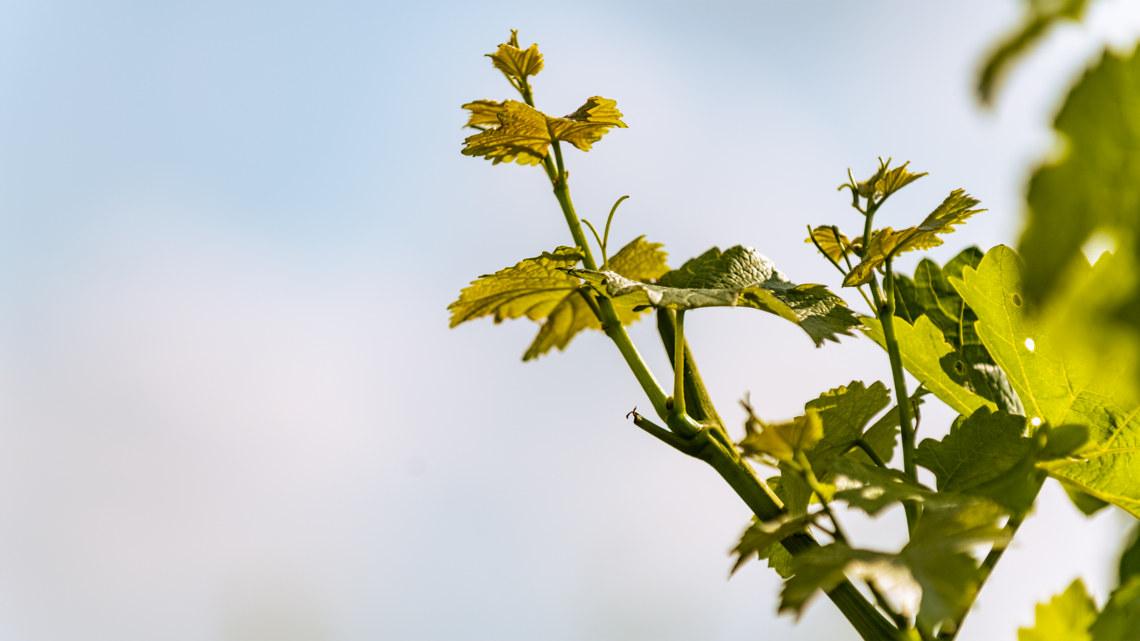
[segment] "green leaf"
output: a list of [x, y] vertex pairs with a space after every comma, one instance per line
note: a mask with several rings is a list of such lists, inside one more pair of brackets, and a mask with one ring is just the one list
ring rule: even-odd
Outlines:
[[[493, 315], [496, 322], [525, 316], [542, 324], [536, 337], [524, 355], [523, 361], [531, 360], [555, 348], [563, 351], [575, 335], [585, 329], [601, 330], [601, 324], [585, 299], [586, 292], [580, 289], [580, 281], [562, 271], [577, 264], [582, 258], [580, 249], [561, 247], [554, 252], [522, 261], [514, 266], [480, 278], [461, 291], [460, 298], [451, 304], [451, 328], [474, 318]], [[667, 272], [666, 255], [660, 243], [648, 243], [642, 236], [629, 243], [611, 258], [611, 266], [633, 278], [654, 279]], [[616, 310], [620, 321], [626, 326], [643, 316], [645, 312], [619, 306]]]
[[1133, 527], [1132, 532], [1130, 534], [1128, 546], [1122, 554], [1119, 564], [1119, 583], [1124, 584], [1134, 577], [1140, 576], [1140, 524]]
[[[898, 437], [900, 430], [900, 423], [897, 404], [864, 432], [862, 438], [883, 461], [889, 464], [893, 459], [898, 442]], [[868, 465], [876, 465], [869, 456], [859, 447], [848, 452], [845, 456]], [[918, 407], [924, 403], [923, 396], [928, 395], [930, 391], [920, 386], [910, 398], [912, 407]]]
[[997, 367], [974, 329], [977, 317], [950, 283], [950, 278], [960, 278], [963, 268], [977, 266], [984, 256], [978, 248], [972, 247], [960, 253], [942, 269], [931, 259], [924, 259], [918, 266], [913, 280], [896, 273], [896, 315], [913, 325], [918, 316], [925, 315], [939, 328], [954, 352], [939, 359], [944, 371], [955, 382], [1012, 414], [1023, 414], [1024, 411], [1003, 372]]
[[1087, 425], [1094, 447], [1084, 454], [1086, 460], [1079, 462], [1062, 461], [1051, 465], [1050, 474], [1074, 487], [1140, 516], [1140, 488], [1135, 471], [1140, 468], [1140, 429], [1135, 403], [1121, 404], [1112, 372], [1103, 370], [1095, 357], [1065, 349], [1066, 336], [1049, 335], [1041, 327], [1041, 313], [1024, 292], [1022, 262], [1009, 247], [999, 246], [989, 250], [977, 270], [964, 269], [963, 279], [951, 281], [978, 316], [976, 330], [996, 362], [1006, 373], [1034, 426], [1044, 423], [1059, 425], [1069, 423]]
[[863, 285], [870, 282], [876, 269], [882, 265], [887, 259], [908, 251], [931, 248], [943, 244], [938, 235], [954, 232], [954, 225], [960, 224], [973, 215], [986, 210], [973, 208], [980, 202], [971, 197], [961, 189], [954, 190], [920, 225], [897, 231], [887, 228], [875, 231], [866, 243], [866, 250], [862, 261], [852, 269], [844, 281], [844, 287]]
[[758, 558], [763, 559], [767, 559], [769, 567], [775, 570], [780, 577], [786, 579], [793, 575], [792, 562], [793, 557], [780, 543], [776, 543], [763, 550], [758, 553]]
[[[880, 167], [872, 177], [856, 184], [856, 190], [859, 196], [866, 198], [875, 198], [880, 201], [921, 177], [926, 176], [927, 172], [913, 173], [908, 170], [909, 161], [900, 166], [889, 170], [890, 158], [885, 163], [880, 159]], [[841, 189], [850, 185], [842, 185]]]
[[979, 585], [976, 561], [966, 552], [976, 544], [1007, 540], [1006, 533], [995, 524], [1002, 511], [991, 504], [973, 504], [957, 508], [936, 509], [929, 507], [922, 513], [909, 543], [897, 554], [855, 549], [839, 543], [807, 551], [793, 559], [794, 576], [788, 580], [782, 593], [780, 611], [801, 613], [805, 604], [816, 590], [830, 590], [846, 577], [874, 581], [905, 617], [916, 613], [919, 624], [929, 629], [939, 626], [945, 631], [964, 615], [976, 596]]
[[1109, 505], [1110, 503], [1078, 489], [1066, 483], [1061, 483], [1062, 487], [1071, 501], [1078, 510], [1087, 516], [1091, 516]]
[[861, 250], [860, 238], [852, 242], [834, 226], [820, 226], [811, 230], [809, 238], [805, 239], [805, 243], [812, 243], [818, 245], [827, 256], [837, 263]]
[[833, 497], [874, 516], [884, 508], [898, 502], [911, 501], [936, 507], [978, 503], [979, 501], [953, 493], [939, 493], [910, 479], [899, 470], [880, 468], [874, 465], [865, 464], [848, 457], [844, 457], [832, 464], [831, 471], [835, 486], [841, 489]]
[[1037, 604], [1035, 624], [1034, 628], [1021, 628], [1018, 632], [1018, 641], [1091, 641], [1092, 637], [1088, 630], [1096, 619], [1098, 613], [1095, 602], [1090, 598], [1081, 580], [1077, 579], [1061, 594], [1054, 596], [1048, 604]]
[[[524, 103], [507, 99], [495, 114], [499, 124], [465, 139], [464, 155], [485, 157], [495, 164], [514, 161], [522, 165], [539, 165], [547, 155], [549, 146], [555, 141], [564, 141], [586, 152], [613, 127], [625, 128], [621, 113], [616, 109], [616, 102], [595, 96], [573, 113], [563, 118], [548, 116]], [[480, 110], [487, 110], [492, 101], [480, 101], [466, 106], [477, 105]], [[488, 124], [485, 112], [481, 111], [478, 124]], [[472, 119], [476, 119], [476, 110], [472, 109]]]
[[[954, 357], [954, 349], [943, 337], [942, 333], [927, 316], [921, 315], [913, 326], [898, 318], [894, 319], [894, 327], [903, 366], [928, 390], [960, 414], [969, 415], [979, 407], [997, 408], [996, 404], [962, 386], [946, 370], [943, 364]], [[864, 317], [862, 321], [868, 336], [885, 349], [885, 338], [880, 322], [876, 319]]]
[[[871, 419], [889, 404], [889, 390], [880, 382], [875, 382], [868, 388], [860, 381], [853, 381], [847, 386], [833, 389], [806, 404], [804, 410], [818, 412], [822, 424], [823, 438], [805, 454], [817, 478], [823, 479], [833, 462], [851, 449], [862, 435], [864, 429]], [[799, 474], [784, 474], [781, 483], [784, 494], [785, 507], [791, 515], [805, 512], [811, 500], [812, 490]]]
[[736, 246], [724, 252], [714, 248], [663, 276], [656, 285], [635, 282], [614, 271], [570, 270], [585, 281], [600, 295], [631, 307], [642, 306], [680, 310], [708, 307], [748, 307], [769, 312], [795, 323], [807, 332], [818, 347], [825, 340], [838, 341], [838, 334], [853, 335], [849, 330], [859, 324], [858, 318], [846, 306], [844, 302], [821, 285], [795, 285], [767, 259], [753, 249]]
[[733, 550], [733, 554], [737, 555], [737, 559], [731, 571], [730, 576], [757, 554], [764, 551], [768, 551], [771, 546], [780, 544], [782, 540], [796, 533], [806, 531], [809, 525], [813, 523], [818, 515], [814, 514], [802, 514], [797, 516], [784, 516], [777, 520], [768, 522], [756, 521], [744, 532], [738, 544]]
[[512, 78], [525, 82], [526, 77], [538, 74], [543, 69], [543, 57], [537, 49], [537, 44], [532, 44], [528, 49], [522, 49], [517, 38], [517, 30], [511, 30], [511, 37], [508, 43], [500, 44], [496, 52], [485, 56], [491, 58], [495, 67], [499, 69]]
[[921, 442], [916, 453], [916, 463], [932, 471], [936, 477], [938, 490], [958, 492], [990, 498], [1015, 512], [1026, 512], [1032, 505], [1038, 490], [1038, 481], [1036, 464], [1039, 447], [1035, 439], [1024, 436], [1026, 425], [1025, 417], [1001, 412], [993, 412], [983, 406], [964, 420], [959, 419], [954, 422], [948, 435], [940, 441], [926, 439]]
[[1093, 641], [1117, 641], [1140, 638], [1140, 577], [1132, 577], [1129, 581], [1114, 591], [1104, 609], [1089, 630]]
[[767, 455], [781, 461], [792, 461], [795, 452], [811, 449], [823, 438], [823, 427], [818, 412], [809, 409], [806, 414], [786, 423], [770, 425], [762, 423], [751, 412], [747, 424], [748, 435], [737, 444], [746, 455], [756, 457]]
[[989, 57], [979, 77], [977, 89], [979, 98], [984, 104], [992, 105], [997, 91], [1012, 65], [1022, 57], [1047, 35], [1054, 25], [1064, 19], [1080, 20], [1088, 0], [1031, 0], [1023, 24], [1004, 39]]
[[1106, 51], [1099, 64], [1089, 70], [1069, 94], [1055, 121], [1055, 128], [1065, 140], [1064, 154], [1057, 160], [1040, 167], [1031, 179], [1028, 194], [1028, 220], [1018, 248], [1028, 267], [1025, 277], [1025, 292], [1032, 300], [1044, 300], [1054, 291], [1069, 264], [1081, 258], [1081, 247], [1097, 229], [1128, 230], [1135, 234], [1140, 228], [1140, 57], [1134, 52], [1125, 58]]

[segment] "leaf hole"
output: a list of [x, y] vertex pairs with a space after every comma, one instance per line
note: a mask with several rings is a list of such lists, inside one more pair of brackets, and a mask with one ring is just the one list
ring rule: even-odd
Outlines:
[[1034, 353], [1035, 347], [1035, 341], [1031, 338], [1026, 338], [1024, 343], [1027, 350]]
[[1035, 427], [1037, 427], [1041, 425], [1042, 421], [1043, 420], [1039, 417], [1033, 417], [1030, 422]]
[[1012, 302], [1015, 307], [1021, 307], [1023, 302], [1021, 296], [1015, 292], [1012, 296]]
[[965, 375], [966, 370], [964, 362], [959, 360], [955, 362], [954, 367], [955, 372], [960, 376]]

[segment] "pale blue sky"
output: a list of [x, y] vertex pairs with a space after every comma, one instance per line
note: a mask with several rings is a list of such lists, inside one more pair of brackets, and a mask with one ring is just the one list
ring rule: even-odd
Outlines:
[[[614, 226], [615, 243], [644, 233], [670, 250], [674, 265], [713, 246], [754, 245], [798, 282], [838, 283], [833, 269], [802, 242], [807, 223], [859, 224], [836, 187], [850, 165], [860, 177], [884, 154], [932, 174], [893, 199], [879, 219], [896, 227], [910, 225], [959, 186], [990, 207], [931, 254], [942, 261], [966, 246], [1016, 242], [1024, 179], [1052, 142], [1047, 125], [1063, 88], [1106, 41], [1130, 45], [1140, 31], [1140, 12], [1121, 0], [1101, 0], [1086, 27], [1066, 27], [1014, 74], [995, 113], [982, 113], [970, 96], [974, 72], [989, 44], [1017, 21], [1017, 2], [1004, 2], [214, 3], [5, 2], [0, 8], [0, 640], [651, 640], [817, 639], [845, 628], [835, 608], [821, 599], [799, 625], [774, 615], [779, 580], [757, 564], [727, 582], [728, 552], [748, 520], [747, 510], [710, 471], [649, 439], [621, 417], [644, 399], [601, 334], [579, 336], [566, 353], [518, 362], [537, 328], [525, 321], [447, 329], [446, 306], [470, 279], [571, 241], [539, 170], [461, 157], [463, 102], [511, 95], [485, 57], [515, 27], [546, 54], [546, 68], [534, 81], [539, 107], [566, 114], [597, 93], [617, 100], [630, 129], [610, 133], [591, 153], [567, 156], [578, 212], [599, 221], [619, 195], [630, 194]], [[737, 399], [747, 392], [769, 419], [789, 418], [822, 391], [855, 380], [890, 380], [885, 355], [866, 339], [815, 349], [798, 329], [755, 311], [716, 310], [690, 318], [689, 336], [724, 417], [738, 426]], [[987, 588], [963, 638], [1012, 639], [1040, 601], [1083, 574], [1102, 599], [1112, 587], [1111, 555], [1125, 520], [1108, 513], [1086, 522], [1052, 487]], [[864, 524], [851, 514], [858, 543], [887, 549], [900, 542], [898, 513]], [[669, 372], [650, 323], [632, 332], [660, 379]], [[929, 407], [923, 435], [945, 433], [951, 413]]]

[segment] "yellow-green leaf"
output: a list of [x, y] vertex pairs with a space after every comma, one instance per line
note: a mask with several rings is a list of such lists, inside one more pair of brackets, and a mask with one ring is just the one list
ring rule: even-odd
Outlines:
[[464, 126], [479, 129], [484, 129], [498, 126], [501, 124], [498, 115], [504, 108], [504, 102], [488, 100], [478, 100], [463, 105], [462, 108], [471, 111], [468, 121]]
[[762, 423], [752, 415], [749, 421], [749, 434], [738, 444], [745, 453], [753, 456], [765, 454], [782, 461], [789, 461], [793, 459], [795, 452], [807, 450], [816, 445], [823, 437], [823, 425], [818, 412], [810, 408], [805, 414], [787, 423], [768, 425]]
[[[524, 355], [523, 361], [531, 360], [555, 348], [564, 350], [576, 334], [586, 329], [601, 330], [601, 324], [585, 299], [586, 291], [579, 292], [579, 280], [561, 270], [577, 264], [582, 258], [580, 250], [561, 247], [554, 252], [520, 262], [514, 266], [481, 278], [462, 291], [459, 299], [450, 305], [452, 327], [469, 320], [493, 314], [496, 324], [507, 318], [527, 317], [542, 324], [538, 334]], [[666, 255], [660, 243], [648, 243], [643, 236], [630, 242], [611, 258], [611, 267], [634, 278], [652, 280], [667, 272]], [[622, 306], [615, 306], [620, 321], [626, 326], [641, 318], [645, 312]]]
[[973, 215], [986, 210], [973, 208], [980, 202], [971, 197], [961, 189], [956, 189], [918, 226], [895, 231], [889, 227], [875, 231], [866, 245], [866, 252], [861, 263], [852, 270], [844, 281], [844, 286], [856, 286], [868, 283], [872, 278], [874, 271], [888, 259], [910, 250], [925, 249], [941, 245], [943, 241], [938, 236], [954, 231], [954, 225], [960, 224]]
[[525, 82], [526, 77], [538, 74], [543, 69], [543, 56], [538, 52], [537, 44], [532, 44], [528, 49], [522, 49], [518, 41], [517, 30], [511, 30], [511, 37], [508, 43], [500, 44], [496, 52], [486, 55], [492, 59], [494, 66], [513, 78]]
[[[575, 112], [563, 118], [551, 117], [519, 101], [505, 100], [495, 115], [499, 124], [489, 123], [490, 129], [466, 138], [463, 154], [471, 156], [481, 156], [496, 163], [513, 161], [523, 165], [538, 165], [546, 156], [550, 145], [556, 141], [564, 141], [586, 152], [613, 127], [626, 128], [614, 101], [595, 96]], [[482, 101], [478, 104], [480, 125], [485, 123], [493, 101]], [[473, 109], [472, 120], [476, 116]]]
[[[997, 364], [1005, 371], [1034, 427], [1047, 423], [1058, 426], [1068, 423], [1088, 425], [1090, 439], [1094, 444], [1081, 461], [1064, 461], [1049, 465], [1052, 475], [1074, 487], [1140, 516], [1140, 419], [1137, 404], [1120, 396], [1117, 380], [1123, 374], [1107, 369], [1098, 356], [1067, 348], [1068, 336], [1047, 332], [1042, 319], [1048, 315], [1030, 300], [1023, 287], [1023, 266], [1018, 256], [1008, 247], [998, 246], [988, 252], [976, 270], [965, 268], [962, 280], [951, 281], [978, 317], [977, 332]], [[1080, 269], [1088, 277], [1091, 271], [1086, 262]]]
[[834, 226], [820, 226], [811, 230], [811, 236], [805, 239], [805, 243], [815, 243], [829, 257], [837, 263], [861, 250], [861, 237], [852, 242]]
[[730, 576], [751, 559], [791, 535], [807, 530], [808, 526], [814, 522], [818, 514], [802, 514], [794, 517], [785, 515], [773, 521], [767, 522], [755, 520], [752, 524], [743, 534], [737, 545], [731, 553], [738, 556], [731, 571]]
[[[959, 413], [967, 416], [984, 405], [992, 410], [997, 410], [996, 404], [970, 391], [955, 381], [947, 372], [944, 362], [957, 357], [955, 351], [946, 341], [941, 331], [926, 315], [918, 317], [913, 327], [897, 316], [893, 321], [903, 366], [937, 397]], [[885, 349], [885, 339], [880, 322], [872, 318], [863, 318], [862, 323], [867, 329], [868, 336]]]
[[1089, 596], [1081, 579], [1077, 579], [1061, 594], [1055, 596], [1047, 603], [1037, 603], [1035, 624], [1034, 628], [1020, 628], [1018, 632], [1018, 641], [1091, 641], [1092, 637], [1088, 630], [1096, 619], [1098, 614], [1095, 602]]

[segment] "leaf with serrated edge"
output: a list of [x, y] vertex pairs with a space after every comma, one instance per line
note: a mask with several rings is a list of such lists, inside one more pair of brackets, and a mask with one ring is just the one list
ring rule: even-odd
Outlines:
[[[539, 333], [524, 355], [523, 360], [530, 360], [556, 347], [563, 351], [575, 335], [585, 329], [601, 330], [601, 325], [583, 297], [578, 279], [568, 275], [559, 268], [571, 267], [581, 260], [581, 250], [561, 247], [554, 252], [522, 261], [514, 266], [481, 278], [462, 291], [458, 300], [450, 305], [452, 327], [469, 320], [493, 314], [496, 322], [524, 316], [542, 323]], [[644, 235], [630, 242], [611, 258], [613, 268], [637, 278], [654, 279], [667, 272], [666, 255], [661, 244], [645, 242]], [[616, 305], [619, 320], [625, 325], [637, 321], [646, 312]]]
[[779, 424], [761, 424], [754, 417], [750, 417], [749, 425], [759, 425], [759, 430], [750, 429], [748, 434], [739, 444], [742, 451], [749, 456], [767, 455], [782, 461], [791, 461], [796, 451], [808, 450], [817, 444], [823, 437], [823, 426], [818, 413], [814, 410], [808, 410], [805, 415], [798, 417], [790, 422]]
[[[860, 381], [853, 381], [848, 386], [832, 389], [806, 404], [804, 409], [818, 411], [822, 424], [824, 438], [811, 449], [805, 452], [814, 473], [818, 478], [823, 479], [834, 461], [852, 448], [871, 419], [889, 404], [889, 392], [882, 382], [875, 382], [868, 388]], [[781, 483], [784, 491], [785, 508], [793, 515], [806, 511], [813, 491], [797, 473], [783, 475]]]
[[537, 75], [543, 68], [543, 56], [538, 52], [537, 44], [532, 44], [528, 49], [522, 49], [517, 38], [517, 30], [511, 30], [511, 37], [509, 43], [500, 44], [496, 52], [485, 56], [492, 58], [494, 66], [513, 78], [522, 81], [528, 76]]
[[862, 248], [858, 243], [853, 243], [841, 232], [837, 228], [830, 226], [820, 226], [811, 230], [811, 236], [805, 239], [805, 243], [812, 243], [818, 245], [827, 256], [837, 263]]
[[[997, 410], [996, 404], [968, 390], [953, 380], [942, 366], [942, 359], [953, 353], [953, 348], [944, 340], [942, 332], [925, 315], [918, 317], [913, 327], [901, 319], [895, 318], [893, 322], [903, 367], [919, 380], [925, 388], [960, 414], [969, 415], [979, 407], [986, 406]], [[885, 349], [885, 339], [880, 322], [876, 319], [864, 317], [862, 321], [868, 336]]]
[[812, 514], [803, 514], [796, 516], [785, 516], [771, 522], [756, 521], [744, 532], [739, 542], [732, 552], [738, 557], [731, 571], [730, 576], [757, 554], [768, 549], [771, 545], [778, 545], [780, 541], [792, 535], [806, 530], [808, 526], [814, 522], [818, 515]]
[[887, 259], [908, 251], [934, 247], [942, 244], [942, 240], [937, 236], [954, 231], [954, 226], [964, 222], [973, 215], [986, 210], [973, 208], [980, 202], [971, 197], [961, 189], [956, 189], [920, 224], [903, 230], [895, 231], [889, 227], [875, 231], [866, 243], [866, 252], [862, 261], [852, 269], [842, 284], [846, 287], [866, 284], [871, 281], [875, 269], [884, 263]]
[[634, 282], [612, 271], [570, 270], [587, 282], [598, 294], [628, 306], [646, 306], [679, 310], [685, 310], [703, 307], [748, 307], [772, 313], [798, 325], [807, 332], [817, 346], [828, 340], [838, 341], [838, 335], [852, 335], [850, 329], [858, 325], [857, 317], [847, 308], [843, 301], [821, 285], [796, 285], [774, 267], [773, 263], [751, 248], [736, 246], [724, 252], [714, 248], [663, 276], [656, 285]]
[[955, 421], [949, 433], [940, 441], [924, 439], [916, 451], [916, 463], [933, 472], [937, 480], [937, 488], [941, 491], [966, 491], [997, 478], [1035, 451], [1034, 440], [1025, 436], [1026, 417], [992, 411], [983, 406], [963, 421]]
[[1111, 373], [1088, 364], [1100, 365], [1094, 357], [1087, 361], [1078, 354], [1063, 349], [1064, 336], [1052, 336], [1042, 331], [1037, 310], [1024, 292], [1021, 260], [1010, 248], [999, 245], [988, 252], [977, 270], [965, 269], [962, 280], [951, 280], [967, 303], [978, 314], [977, 331], [995, 361], [1006, 373], [1033, 424], [1086, 424], [1090, 429], [1090, 438], [1097, 446], [1083, 455], [1088, 459], [1081, 462], [1062, 462], [1051, 469], [1052, 475], [1100, 499], [1111, 502], [1140, 517], [1140, 476], [1134, 472], [1140, 468], [1140, 422], [1135, 404], [1120, 405]]
[[889, 505], [904, 501], [909, 501], [943, 507], [951, 505], [977, 503], [976, 499], [949, 492], [936, 492], [908, 478], [900, 471], [880, 468], [874, 465], [865, 464], [848, 457], [843, 457], [831, 466], [832, 478], [839, 490], [834, 498], [864, 511], [873, 516]]
[[617, 111], [615, 101], [595, 96], [575, 112], [564, 118], [551, 117], [519, 101], [505, 100], [496, 115], [499, 125], [465, 139], [462, 154], [492, 160], [494, 164], [513, 161], [523, 165], [539, 165], [547, 155], [549, 146], [556, 141], [564, 141], [586, 152], [613, 127], [626, 128], [625, 123], [620, 120], [621, 113]]
[[503, 110], [504, 106], [503, 102], [489, 100], [478, 100], [463, 105], [462, 108], [471, 111], [468, 121], [464, 126], [480, 129], [494, 127], [498, 127], [501, 123], [498, 114]]
[[1091, 641], [1092, 637], [1088, 630], [1096, 619], [1098, 614], [1095, 602], [1089, 596], [1081, 579], [1077, 579], [1061, 594], [1055, 596], [1047, 603], [1036, 604], [1035, 626], [1031, 628], [1020, 628], [1018, 632], [1018, 641]]

